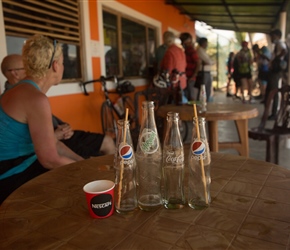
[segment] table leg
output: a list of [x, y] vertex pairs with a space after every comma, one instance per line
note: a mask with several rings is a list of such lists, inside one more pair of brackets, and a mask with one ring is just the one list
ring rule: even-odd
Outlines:
[[241, 120], [237, 120], [235, 121], [237, 128], [240, 140], [241, 148], [240, 146], [239, 150], [238, 150], [241, 156], [249, 157], [249, 153], [248, 138], [248, 119], [245, 119]]
[[207, 121], [208, 127], [208, 135], [209, 147], [211, 152], [218, 152], [219, 148], [218, 143], [219, 145], [218, 138], [218, 122], [216, 121]]

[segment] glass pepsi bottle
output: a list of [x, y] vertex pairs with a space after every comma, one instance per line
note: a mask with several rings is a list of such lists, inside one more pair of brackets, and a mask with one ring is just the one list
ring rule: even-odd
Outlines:
[[136, 162], [134, 154], [134, 150], [129, 127], [129, 121], [119, 120], [117, 123], [118, 131], [117, 136], [115, 156], [114, 160], [115, 176], [115, 208], [118, 213], [125, 213], [133, 211], [137, 208], [136, 180]]
[[189, 167], [188, 197], [188, 204], [191, 208], [196, 209], [202, 209], [209, 206], [211, 201], [210, 190], [211, 177], [210, 176], [210, 169], [211, 157], [206, 134], [205, 125], [205, 118], [193, 118], [193, 122], [192, 137], [191, 144], [189, 152], [189, 157], [188, 161]]

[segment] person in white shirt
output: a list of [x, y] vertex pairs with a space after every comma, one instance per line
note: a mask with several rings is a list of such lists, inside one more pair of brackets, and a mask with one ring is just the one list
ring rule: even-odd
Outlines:
[[[272, 57], [269, 64], [270, 73], [269, 76], [269, 80], [266, 88], [265, 99], [265, 105], [266, 105], [269, 94], [272, 90], [278, 88], [279, 86], [279, 80], [281, 79], [282, 75], [282, 70], [279, 66], [281, 62], [284, 58], [287, 53], [287, 47], [285, 43], [281, 41], [282, 34], [281, 30], [277, 29], [275, 29], [270, 32], [270, 35], [271, 41], [274, 45], [274, 50], [272, 54]], [[276, 95], [273, 100], [272, 109], [272, 113], [269, 117], [268, 119], [271, 120], [275, 120], [276, 118], [278, 106], [278, 95]]]
[[198, 87], [200, 83], [198, 81], [202, 81], [205, 85], [206, 91], [207, 101], [210, 101], [212, 94], [213, 96], [212, 90], [213, 92], [212, 83], [211, 68], [214, 63], [206, 52], [207, 46], [208, 46], [208, 42], [207, 38], [201, 37], [198, 41], [197, 51], [199, 58], [201, 61], [201, 65], [199, 66], [199, 70], [197, 80], [197, 84], [196, 87]]

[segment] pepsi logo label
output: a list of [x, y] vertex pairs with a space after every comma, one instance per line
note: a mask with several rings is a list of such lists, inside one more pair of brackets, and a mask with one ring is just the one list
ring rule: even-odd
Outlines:
[[119, 148], [119, 154], [122, 159], [127, 160], [131, 159], [133, 155], [133, 150], [131, 146], [127, 144], [121, 144]]
[[196, 140], [192, 143], [191, 148], [192, 154], [197, 155], [201, 155], [205, 153], [206, 148], [205, 143], [199, 140]]

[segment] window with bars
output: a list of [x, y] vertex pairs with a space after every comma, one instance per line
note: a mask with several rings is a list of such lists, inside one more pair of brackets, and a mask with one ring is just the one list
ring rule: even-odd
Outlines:
[[124, 16], [120, 13], [115, 12], [105, 9], [107, 10], [103, 10], [103, 24], [104, 38], [106, 70], [107, 76], [112, 75], [118, 75], [126, 77], [142, 77], [147, 78], [152, 71], [155, 54], [156, 42], [156, 29], [148, 24], [140, 22], [137, 20]]
[[24, 0], [20, 1], [14, 0], [2, 0], [7, 49], [8, 54], [17, 53], [21, 53], [23, 42], [29, 37], [35, 34], [40, 34], [53, 37], [56, 39], [62, 44], [64, 57], [64, 68], [63, 81], [76, 80], [82, 78], [81, 55], [80, 51], [81, 43], [79, 8], [78, 0], [64, 0], [60, 1], [50, 0], [43, 1], [33, 0]]

